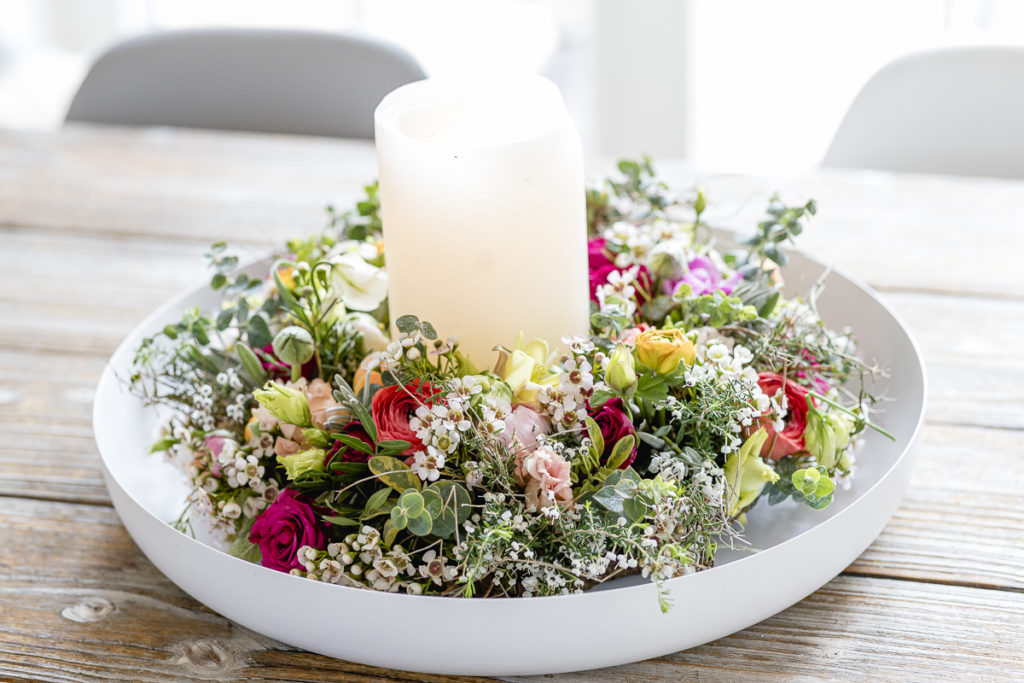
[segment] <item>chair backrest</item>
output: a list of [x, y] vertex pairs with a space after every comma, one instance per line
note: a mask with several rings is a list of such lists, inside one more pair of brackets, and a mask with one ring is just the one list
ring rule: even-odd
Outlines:
[[418, 62], [404, 49], [369, 37], [293, 30], [203, 29], [150, 34], [123, 42], [103, 54], [90, 70], [70, 105], [66, 120], [127, 125], [157, 125], [362, 138], [373, 138], [373, 111], [384, 95], [398, 86], [426, 77]]
[[822, 165], [914, 172], [1024, 178], [1024, 47], [960, 47], [927, 51], [902, 57], [885, 66], [869, 80], [851, 105], [824, 158]]

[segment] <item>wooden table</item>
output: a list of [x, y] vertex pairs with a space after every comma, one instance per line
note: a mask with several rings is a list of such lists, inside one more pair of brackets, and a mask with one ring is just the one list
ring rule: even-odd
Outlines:
[[[163, 299], [207, 277], [201, 255], [211, 242], [225, 238], [254, 256], [288, 236], [319, 230], [327, 201], [345, 207], [375, 171], [372, 149], [366, 143], [257, 135], [74, 127], [52, 134], [0, 132], [0, 585], [0, 677], [58, 680], [99, 677], [157, 679], [176, 678], [469, 680], [380, 670], [294, 650], [220, 618], [180, 591], [141, 555], [110, 507], [91, 430], [91, 395], [105, 361], [121, 338]], [[929, 370], [928, 421], [916, 473], [904, 504], [878, 540], [841, 575], [801, 603], [747, 630], [694, 649], [643, 663], [558, 677], [562, 680], [719, 680], [821, 678], [871, 680], [1024, 678], [1024, 267], [1024, 182], [828, 171], [788, 180], [717, 176], [700, 180], [733, 222], [754, 220], [771, 190], [780, 188], [791, 197], [815, 196], [821, 209], [802, 246], [879, 289], [907, 322], [924, 350]], [[668, 164], [664, 174], [687, 184], [700, 177], [684, 166]]]

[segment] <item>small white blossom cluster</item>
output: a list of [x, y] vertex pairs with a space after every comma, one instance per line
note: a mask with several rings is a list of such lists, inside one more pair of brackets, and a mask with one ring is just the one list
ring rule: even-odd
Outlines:
[[598, 285], [595, 291], [600, 309], [604, 310], [612, 306], [621, 308], [624, 314], [630, 316], [636, 313], [637, 306], [636, 301], [636, 285], [640, 266], [633, 266], [622, 270], [614, 270], [609, 273], [606, 284]]
[[474, 413], [471, 403], [481, 395], [483, 388], [478, 378], [470, 375], [448, 381], [443, 399], [432, 404], [418, 406], [409, 426], [420, 440], [424, 449], [413, 454], [414, 460], [410, 468], [422, 481], [437, 481], [444, 467], [448, 457], [452, 455], [467, 436], [473, 433], [497, 434], [504, 429], [504, 418], [510, 410], [508, 402], [489, 397], [481, 404], [478, 415]]
[[[342, 542], [328, 544], [325, 552], [305, 545], [298, 550], [297, 557], [307, 577], [325, 582], [392, 592], [403, 590], [412, 594], [421, 594], [425, 584], [432, 583], [438, 587], [457, 579], [458, 568], [448, 564], [448, 558], [432, 548], [423, 553], [418, 562], [397, 543], [389, 551], [384, 547], [379, 531], [365, 525], [358, 533], [349, 534]], [[303, 570], [293, 570], [293, 573], [302, 574]]]
[[653, 253], [657, 251], [667, 251], [673, 254], [682, 254], [691, 243], [692, 227], [688, 224], [680, 223], [659, 218], [651, 221], [643, 221], [638, 224], [627, 221], [617, 221], [605, 229], [602, 235], [606, 241], [625, 248], [614, 257], [617, 268], [626, 268], [633, 265], [647, 265]]
[[567, 345], [573, 355], [562, 356], [557, 386], [542, 386], [538, 396], [541, 411], [550, 417], [557, 431], [572, 431], [581, 429], [587, 416], [588, 401], [595, 391], [606, 387], [603, 381], [595, 381], [592, 364], [587, 360], [586, 355], [594, 350], [593, 342], [580, 337], [565, 337], [562, 341]]

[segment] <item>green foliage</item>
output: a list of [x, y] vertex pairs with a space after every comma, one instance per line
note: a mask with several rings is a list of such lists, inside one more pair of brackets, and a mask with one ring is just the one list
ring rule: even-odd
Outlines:
[[673, 296], [673, 300], [679, 303], [678, 321], [675, 326], [685, 329], [704, 326], [709, 326], [718, 328], [727, 325], [752, 321], [758, 317], [759, 313], [755, 307], [746, 303], [738, 296], [724, 294], [721, 290], [691, 298], [692, 288], [687, 284], [682, 284]]
[[421, 486], [419, 479], [404, 462], [394, 457], [378, 455], [370, 458], [368, 464], [370, 471], [378, 477], [382, 482], [401, 493], [409, 489], [419, 490]]
[[228, 549], [228, 553], [233, 556], [256, 564], [260, 564], [262, 560], [262, 555], [259, 546], [249, 541], [249, 535], [254, 519], [247, 519], [240, 527]]
[[[629, 159], [620, 160], [617, 165], [620, 177], [607, 179], [602, 186], [588, 188], [586, 195], [588, 234], [592, 236], [598, 235], [603, 227], [624, 219], [638, 221], [662, 217], [675, 208], [688, 205], [693, 208], [695, 216], [694, 226], [698, 225], [707, 205], [706, 196], [698, 189], [690, 202], [683, 202], [670, 192], [668, 186], [658, 178], [650, 158], [644, 156], [637, 160]], [[623, 206], [631, 207], [623, 214]]]
[[648, 507], [648, 502], [641, 493], [640, 484], [642, 479], [631, 467], [623, 470], [617, 470], [611, 473], [604, 481], [604, 486], [593, 494], [593, 500], [610, 512], [625, 515], [631, 522], [640, 522], [646, 514]]
[[365, 197], [358, 201], [354, 211], [348, 211], [340, 214], [331, 206], [327, 207], [329, 219], [329, 227], [335, 229], [340, 240], [353, 240], [362, 241], [368, 239], [379, 239], [382, 233], [382, 226], [380, 218], [380, 211], [379, 188], [378, 183], [374, 181], [364, 187]]
[[776, 193], [770, 199], [766, 219], [759, 223], [755, 232], [740, 241], [749, 247], [746, 263], [739, 269], [746, 278], [761, 281], [770, 280], [770, 274], [774, 268], [766, 259], [779, 266], [787, 266], [789, 259], [782, 247], [783, 243], [793, 242], [793, 238], [801, 234], [804, 228], [804, 220], [816, 214], [816, 202], [812, 199], [801, 206], [789, 207], [784, 204]]
[[390, 511], [390, 522], [395, 530], [400, 531], [407, 529], [416, 536], [425, 536], [431, 533], [432, 519], [430, 512], [427, 508], [424, 496], [416, 489], [411, 488], [404, 491]]
[[432, 535], [446, 539], [455, 534], [459, 526], [468, 519], [472, 511], [470, 494], [461, 484], [449, 481], [440, 481], [424, 489], [423, 494], [427, 508], [432, 520]]
[[828, 506], [832, 501], [835, 484], [824, 467], [818, 466], [800, 467], [809, 460], [805, 457], [787, 456], [776, 462], [776, 471], [781, 477], [770, 487], [768, 502], [773, 505], [789, 498], [815, 509], [821, 509]]

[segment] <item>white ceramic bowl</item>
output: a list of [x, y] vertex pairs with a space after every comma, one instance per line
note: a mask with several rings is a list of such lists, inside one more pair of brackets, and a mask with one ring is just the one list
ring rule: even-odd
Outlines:
[[[837, 491], [834, 504], [819, 512], [791, 502], [769, 507], [763, 498], [751, 513], [745, 536], [756, 552], [723, 550], [714, 569], [667, 581], [675, 607], [661, 614], [653, 585], [633, 578], [580, 595], [509, 599], [464, 599], [389, 594], [316, 582], [255, 566], [178, 532], [167, 523], [179, 516], [188, 490], [183, 476], [159, 455], [146, 455], [155, 435], [156, 414], [128, 392], [119, 377], [128, 377], [132, 353], [142, 337], [176, 320], [185, 306], [212, 308], [219, 296], [204, 286], [181, 295], [157, 310], [131, 333], [114, 354], [99, 383], [94, 406], [94, 429], [111, 498], [127, 530], [147, 557], [176, 584], [205, 605], [244, 626], [294, 646], [335, 657], [371, 665], [431, 673], [494, 675], [554, 673], [602, 667], [664, 655], [723, 637], [765, 619], [809, 595], [847, 567], [873, 541], [893, 514], [906, 488], [924, 414], [925, 378], [921, 355], [900, 319], [867, 287], [833, 271], [818, 305], [826, 323], [835, 328], [849, 326], [855, 331], [862, 356], [874, 359], [892, 372], [871, 389], [894, 399], [874, 419], [897, 437], [895, 443], [869, 430], [851, 489]], [[824, 270], [820, 263], [796, 253], [785, 272], [789, 293], [805, 292]], [[250, 599], [252, 595], [267, 596], [273, 607]], [[266, 264], [252, 264], [251, 273], [265, 272]]]

